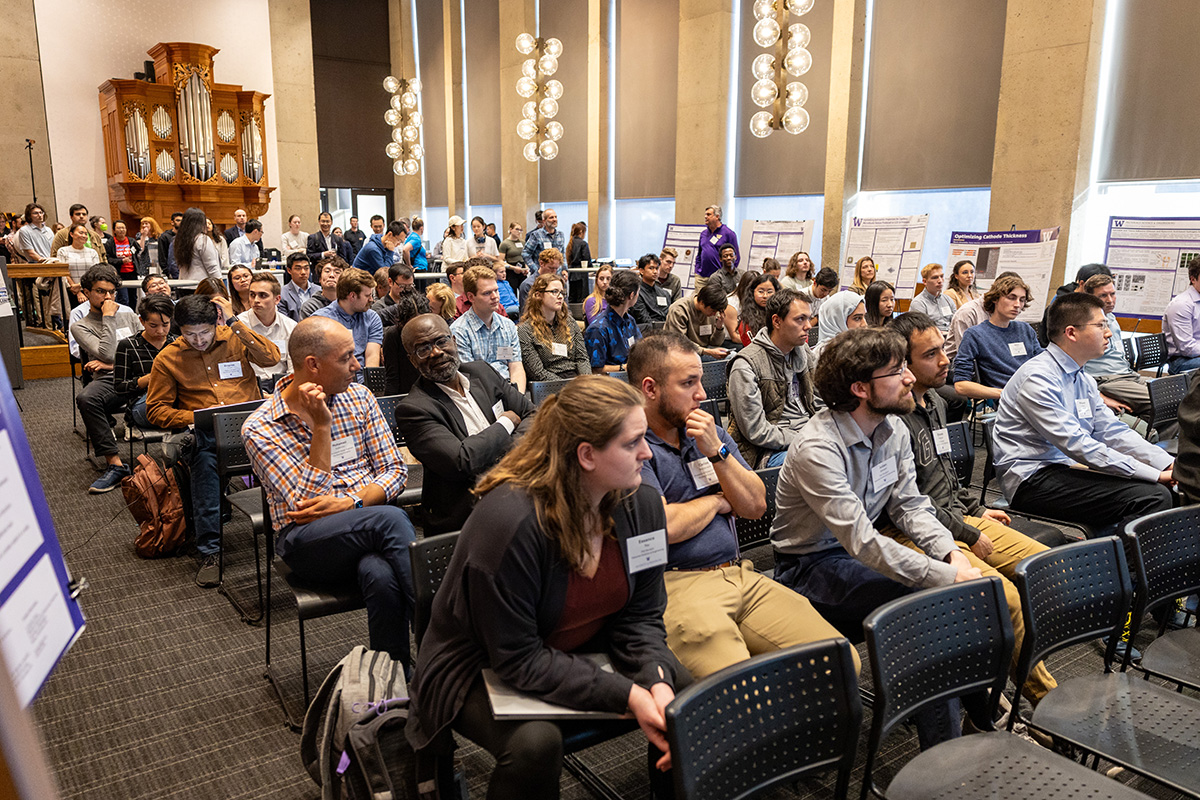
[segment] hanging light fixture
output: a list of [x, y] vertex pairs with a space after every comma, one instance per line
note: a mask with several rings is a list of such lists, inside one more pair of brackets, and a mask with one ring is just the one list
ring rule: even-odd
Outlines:
[[415, 175], [419, 170], [423, 152], [420, 142], [420, 132], [422, 120], [418, 107], [421, 84], [418, 78], [405, 79], [388, 76], [383, 81], [384, 89], [390, 93], [389, 107], [384, 115], [385, 121], [392, 129], [392, 140], [385, 148], [386, 154], [393, 163], [393, 170], [396, 175]]
[[750, 98], [755, 105], [765, 110], [754, 113], [750, 120], [750, 130], [755, 137], [764, 138], [777, 128], [792, 134], [799, 134], [809, 126], [810, 117], [804, 106], [808, 98], [808, 90], [805, 84], [797, 80], [812, 68], [812, 54], [808, 49], [811, 39], [811, 31], [805, 24], [790, 21], [792, 16], [802, 16], [812, 10], [816, 0], [755, 0], [753, 7], [755, 22], [752, 32], [755, 43], [768, 51], [757, 55], [752, 62], [752, 73], [755, 80], [750, 90]]
[[564, 133], [564, 126], [553, 119], [559, 112], [559, 101], [563, 93], [562, 82], [552, 78], [558, 68], [558, 60], [563, 52], [563, 43], [556, 38], [536, 38], [530, 34], [522, 33], [517, 37], [516, 48], [522, 55], [529, 56], [522, 64], [522, 74], [516, 83], [516, 92], [527, 101], [522, 106], [522, 118], [517, 124], [517, 135], [528, 143], [523, 147], [523, 155], [528, 161], [551, 160], [557, 156], [559, 151], [558, 141]]

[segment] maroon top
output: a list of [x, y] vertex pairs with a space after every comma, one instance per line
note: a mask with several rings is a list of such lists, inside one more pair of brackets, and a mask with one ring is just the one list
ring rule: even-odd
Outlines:
[[628, 602], [628, 581], [617, 541], [612, 537], [606, 536], [603, 541], [598, 566], [591, 580], [571, 570], [561, 616], [557, 628], [545, 641], [548, 647], [569, 653], [589, 641], [600, 632], [609, 616], [622, 610]]

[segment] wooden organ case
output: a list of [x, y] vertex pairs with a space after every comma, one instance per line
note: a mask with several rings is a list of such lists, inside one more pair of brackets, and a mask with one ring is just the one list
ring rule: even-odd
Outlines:
[[138, 230], [138, 219], [147, 215], [156, 219], [164, 231], [170, 228], [170, 215], [193, 206], [201, 208], [217, 226], [232, 219], [235, 209], [244, 208], [251, 219], [265, 215], [273, 187], [268, 186], [263, 108], [269, 95], [234, 85], [213, 82], [213, 58], [219, 50], [199, 43], [171, 42], [157, 44], [147, 52], [153, 58], [157, 84], [142, 80], [112, 78], [99, 87], [111, 220], [125, 219], [131, 236]]

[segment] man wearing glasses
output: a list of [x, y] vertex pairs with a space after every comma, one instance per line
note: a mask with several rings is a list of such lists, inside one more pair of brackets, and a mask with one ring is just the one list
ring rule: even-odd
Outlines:
[[426, 521], [426, 535], [459, 530], [475, 502], [470, 490], [480, 475], [499, 461], [511, 447], [516, 435], [524, 432], [521, 423], [532, 416], [534, 408], [522, 392], [498, 374], [490, 365], [481, 361], [460, 362], [460, 352], [449, 326], [439, 315], [427, 314], [413, 318], [402, 330], [403, 347], [420, 376], [396, 412], [396, 421], [414, 457], [422, 464], [426, 472], [422, 485], [422, 504]]
[[982, 400], [998, 400], [1003, 389], [1017, 369], [1042, 351], [1034, 329], [1026, 323], [1016, 320], [1032, 299], [1028, 286], [1018, 275], [997, 277], [983, 298], [983, 307], [989, 318], [965, 331], [955, 356], [953, 372], [954, 389], [960, 396]]

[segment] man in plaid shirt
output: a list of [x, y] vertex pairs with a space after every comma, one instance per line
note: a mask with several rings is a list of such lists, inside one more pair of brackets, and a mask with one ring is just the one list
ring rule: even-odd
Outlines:
[[353, 380], [360, 369], [351, 332], [333, 320], [313, 315], [297, 325], [288, 342], [295, 373], [280, 379], [271, 398], [249, 417], [241, 430], [253, 470], [266, 489], [279, 555], [300, 578], [317, 583], [345, 583], [357, 577], [367, 607], [370, 647], [406, 664], [409, 660], [409, 615], [414, 601], [407, 546], [415, 539], [413, 527], [405, 511], [387, 504], [400, 494], [408, 473], [392, 434], [371, 392]]

